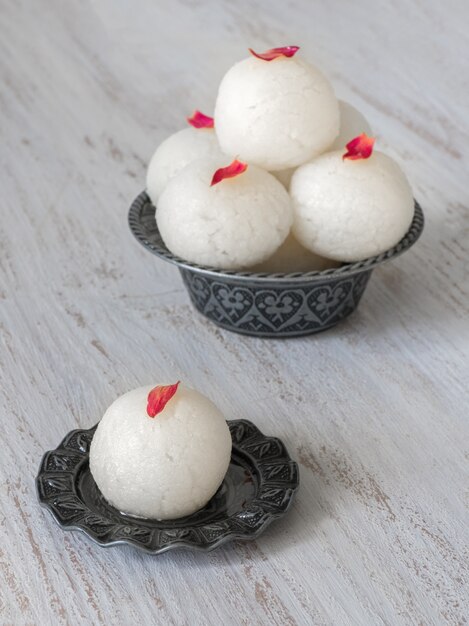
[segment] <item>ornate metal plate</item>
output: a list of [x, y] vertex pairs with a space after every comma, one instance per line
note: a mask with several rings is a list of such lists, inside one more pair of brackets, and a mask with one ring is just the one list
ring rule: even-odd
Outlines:
[[275, 519], [285, 514], [299, 485], [298, 465], [290, 458], [284, 445], [279, 439], [265, 436], [248, 420], [228, 421], [233, 443], [231, 462], [223, 484], [205, 507], [190, 516], [171, 521], [160, 521], [133, 517], [123, 514], [109, 504], [100, 493], [89, 471], [89, 449], [96, 427], [86, 430], [75, 430], [69, 433], [57, 448], [46, 453], [42, 459], [36, 482], [38, 498], [42, 506], [49, 510], [60, 527], [65, 530], [80, 530], [101, 546], [105, 547], [120, 544], [129, 544], [152, 554], [158, 554], [174, 548], [184, 548], [208, 551], [234, 539], [254, 539]]

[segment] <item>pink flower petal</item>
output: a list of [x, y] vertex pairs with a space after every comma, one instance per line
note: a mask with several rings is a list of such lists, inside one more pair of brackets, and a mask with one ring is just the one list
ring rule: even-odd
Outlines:
[[249, 52], [254, 56], [260, 59], [267, 61], [271, 61], [279, 57], [293, 57], [299, 49], [299, 46], [286, 46], [284, 47], [274, 48], [266, 51], [262, 53], [257, 53], [249, 47]]
[[197, 129], [204, 128], [214, 128], [214, 119], [204, 114], [197, 110], [196, 110], [191, 117], [187, 118], [188, 123]]
[[212, 178], [211, 186], [217, 184], [227, 178], [235, 177], [245, 172], [248, 166], [247, 164], [234, 159], [232, 163], [225, 167], [216, 170]]
[[179, 381], [172, 385], [154, 387], [149, 393], [147, 399], [147, 413], [149, 417], [153, 418], [164, 409], [166, 405], [175, 394], [181, 381]]
[[346, 159], [353, 160], [366, 159], [370, 157], [373, 151], [373, 147], [375, 142], [375, 138], [367, 136], [364, 132], [362, 134], [353, 139], [348, 143], [346, 144], [346, 148], [347, 152], [342, 156], [343, 160]]

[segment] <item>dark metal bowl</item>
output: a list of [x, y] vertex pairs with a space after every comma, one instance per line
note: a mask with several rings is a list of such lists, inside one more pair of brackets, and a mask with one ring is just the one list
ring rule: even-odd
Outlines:
[[164, 244], [155, 221], [155, 208], [144, 191], [133, 202], [129, 211], [129, 225], [133, 234], [142, 245], [161, 258], [174, 264], [178, 267], [193, 304], [202, 314], [218, 325], [232, 331], [262, 337], [289, 337], [314, 333], [330, 328], [349, 315], [356, 309], [372, 272], [375, 267], [400, 255], [416, 242], [423, 230], [424, 218], [422, 210], [416, 201], [413, 220], [407, 233], [395, 246], [379, 255], [357, 262], [321, 271], [288, 273], [264, 273], [244, 271], [224, 271], [191, 263], [173, 255]]

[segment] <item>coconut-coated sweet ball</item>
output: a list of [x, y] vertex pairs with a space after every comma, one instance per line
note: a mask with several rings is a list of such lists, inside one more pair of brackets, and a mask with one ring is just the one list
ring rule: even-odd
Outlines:
[[340, 100], [339, 99], [340, 121], [340, 127], [339, 134], [330, 148], [331, 151], [344, 149], [347, 143], [362, 133], [370, 136], [372, 132], [370, 125], [364, 116], [354, 107], [350, 103]]
[[176, 392], [159, 413], [152, 418], [146, 411], [152, 386], [137, 388], [121, 396], [108, 408], [100, 422], [93, 438], [90, 450], [90, 469], [97, 486], [107, 501], [120, 511], [143, 517], [164, 520], [190, 515], [204, 506], [216, 492], [223, 480], [229, 465], [231, 453], [231, 437], [226, 421], [217, 407], [207, 398], [195, 390], [179, 385]]
[[321, 257], [302, 246], [291, 232], [285, 241], [271, 257], [262, 263], [249, 269], [256, 272], [279, 273], [307, 272], [312, 271], [318, 271], [339, 266], [340, 264], [332, 260]]
[[343, 150], [327, 153], [297, 169], [292, 178], [290, 189], [294, 213], [293, 233], [303, 246], [322, 256], [344, 262], [353, 262], [377, 255], [395, 245], [407, 231], [413, 218], [414, 206], [411, 188], [404, 174], [395, 161], [385, 154], [375, 151], [369, 158], [356, 160], [342, 159]]
[[327, 149], [339, 133], [339, 107], [331, 85], [318, 69], [304, 60], [295, 56], [294, 58], [279, 57], [269, 62], [253, 57], [238, 62], [225, 75], [220, 84], [214, 114], [216, 132], [223, 152], [235, 155], [241, 160], [274, 171], [297, 166], [310, 160]]
[[170, 136], [159, 145], [152, 157], [147, 170], [146, 185], [147, 192], [152, 202], [156, 206], [159, 197], [167, 183], [187, 165], [195, 160], [205, 156], [221, 157], [222, 153], [214, 130], [207, 128], [194, 128], [190, 127], [179, 131]]
[[292, 214], [290, 198], [282, 184], [266, 171], [251, 165], [242, 173], [232, 178], [227, 178], [211, 187], [213, 174], [226, 162], [203, 159], [189, 165], [176, 177], [169, 182], [160, 197], [156, 214], [156, 219], [160, 233], [167, 247], [172, 253], [193, 263], [229, 270], [247, 267], [266, 259], [283, 243], [292, 225]]

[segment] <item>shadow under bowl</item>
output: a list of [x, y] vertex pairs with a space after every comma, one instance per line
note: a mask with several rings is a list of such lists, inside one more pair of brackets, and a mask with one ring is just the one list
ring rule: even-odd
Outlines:
[[172, 254], [165, 245], [159, 232], [155, 217], [155, 209], [146, 192], [142, 192], [131, 205], [128, 218], [130, 229], [138, 241], [152, 253], [178, 267], [192, 303], [199, 312], [216, 324], [228, 330], [252, 336], [280, 338], [311, 334], [328, 329], [347, 317], [356, 309], [374, 268], [395, 258], [410, 248], [420, 238], [424, 225], [424, 216], [421, 208], [416, 201], [413, 220], [405, 236], [393, 247], [379, 255], [354, 263], [344, 264], [339, 267], [319, 271], [288, 273], [267, 273], [244, 271], [225, 271], [191, 263]]

